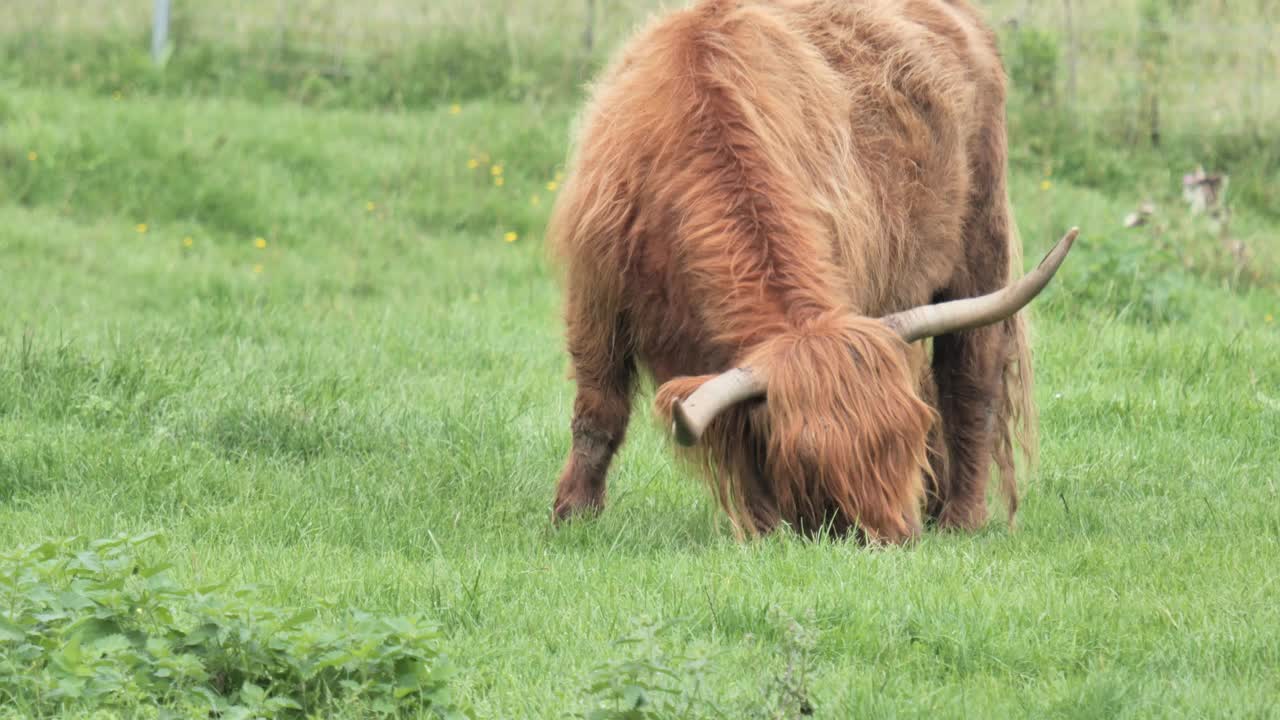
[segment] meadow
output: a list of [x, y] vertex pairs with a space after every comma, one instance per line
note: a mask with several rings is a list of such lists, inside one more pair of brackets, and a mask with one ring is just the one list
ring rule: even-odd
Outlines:
[[[495, 31], [498, 3], [444, 3], [429, 43], [366, 29], [346, 35], [342, 73], [311, 54], [315, 37], [255, 49], [252, 16], [218, 36], [203, 17], [180, 18], [169, 66], [152, 68], [138, 24], [149, 3], [120, 3], [115, 15], [60, 1], [48, 28], [0, 35], [0, 502], [0, 717], [164, 717], [145, 682], [93, 697], [56, 691], [70, 661], [29, 639], [96, 607], [58, 596], [19, 598], [18, 557], [46, 557], [57, 581], [93, 539], [158, 532], [137, 548], [137, 562], [166, 571], [178, 587], [255, 586], [253, 602], [327, 622], [354, 608], [382, 617], [421, 615], [453, 669], [446, 686], [458, 710], [479, 718], [626, 717], [1280, 717], [1280, 264], [1280, 86], [1252, 74], [1277, 58], [1204, 41], [1177, 59], [1149, 30], [1204, 22], [1275, 27], [1275, 4], [1182, 0], [1164, 15], [1128, 0], [1115, 3], [1113, 34], [1089, 33], [1086, 48], [1157, 48], [1158, 72], [1123, 76], [1169, 101], [1157, 143], [1139, 111], [1121, 104], [1127, 81], [1090, 51], [1077, 70], [1078, 107], [1066, 107], [1063, 38], [1049, 21], [1000, 30], [1013, 80], [1011, 185], [1029, 266], [1072, 224], [1082, 240], [1032, 312], [1042, 442], [1039, 468], [1025, 483], [1016, 532], [997, 518], [978, 534], [929, 533], [912, 548], [873, 549], [782, 534], [737, 542], [704, 489], [676, 464], [644, 390], [601, 517], [553, 529], [549, 521], [554, 483], [568, 448], [572, 390], [561, 338], [560, 297], [541, 237], [559, 183], [581, 82], [642, 14], [637, 4], [609, 3], [586, 59], [544, 40], [576, 42], [580, 18], [515, 8]], [[1231, 174], [1229, 235], [1185, 210], [1179, 179], [1197, 163]], [[309, 708], [314, 717], [375, 717], [392, 706], [335, 692]], [[1220, 67], [1222, 103], [1171, 91], [1203, 67]], [[15, 608], [39, 601], [65, 612], [29, 633], [26, 655]], [[1148, 199], [1159, 209], [1144, 226], [1123, 228], [1122, 218]], [[258, 679], [265, 695], [297, 693], [266, 671]], [[1212, 122], [1192, 115], [1203, 101], [1222, 111]], [[302, 716], [263, 705], [248, 716]], [[431, 718], [433, 709], [405, 702], [406, 713]]]

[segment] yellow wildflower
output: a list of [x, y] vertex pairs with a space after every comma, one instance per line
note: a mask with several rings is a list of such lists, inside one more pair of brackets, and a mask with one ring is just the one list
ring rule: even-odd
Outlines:
[[145, 234], [148, 230], [148, 225], [145, 223], [140, 223], [136, 225], [136, 231], [140, 234]]
[[502, 187], [505, 183], [503, 176], [498, 176], [494, 178], [494, 182], [495, 186]]
[[1046, 179], [1041, 182], [1040, 187], [1042, 191], [1048, 191], [1052, 186], [1051, 180]]
[[472, 158], [468, 160], [467, 166], [469, 169], [473, 169], [478, 168], [479, 162], [476, 158]]
[[1270, 324], [1274, 322], [1274, 318], [1272, 314], [1267, 314], [1264, 319], [1267, 324]]
[[453, 104], [450, 108], [449, 113], [455, 115], [460, 114], [461, 110], [461, 106], [458, 104]]
[[255, 264], [253, 267], [253, 273], [257, 274], [261, 274], [264, 269], [263, 265], [259, 264]]
[[499, 164], [494, 164], [490, 169], [491, 174], [495, 176], [499, 176], [503, 174], [503, 167]]
[[504, 238], [505, 242], [510, 243], [515, 242], [518, 238], [518, 234], [513, 231], [509, 231], [505, 233]]
[[547, 183], [546, 186], [547, 191], [551, 192], [555, 192], [558, 188], [558, 182], [554, 180]]
[[36, 161], [38, 158], [38, 153], [33, 150], [28, 152], [27, 159], [32, 162]]
[[265, 249], [267, 245], [267, 241], [261, 237], [257, 237], [254, 242], [254, 246], [259, 249]]
[[189, 248], [193, 246], [193, 238], [189, 236], [184, 237], [182, 242], [183, 246]]
[[531, 204], [536, 206], [540, 204], [540, 195], [534, 194], [531, 198]]
[[373, 200], [368, 200], [365, 205], [366, 212], [373, 212], [376, 208], [376, 204]]

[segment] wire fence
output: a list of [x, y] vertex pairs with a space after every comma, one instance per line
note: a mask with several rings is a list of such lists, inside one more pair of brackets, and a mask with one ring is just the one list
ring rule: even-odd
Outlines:
[[[505, 45], [515, 63], [523, 52], [557, 50], [565, 64], [599, 62], [645, 18], [664, 7], [685, 4], [674, 0], [379, 0], [228, 0], [216, 3], [192, 0], [0, 0], [0, 15], [11, 19], [0, 33], [49, 35], [126, 34], [149, 38], [153, 55], [160, 62], [172, 48], [180, 52], [184, 45], [205, 44], [261, 50], [264, 45], [283, 49], [275, 63], [293, 63], [298, 71], [337, 72], [363, 58], [397, 52], [444, 38], [470, 38]], [[1023, 33], [1037, 33], [1053, 40], [1058, 56], [1058, 79], [1070, 108], [1084, 115], [1140, 112], [1144, 96], [1156, 91], [1169, 124], [1187, 123], [1210, 130], [1280, 126], [1280, 0], [1168, 0], [1170, 10], [1155, 22], [1142, 11], [1153, 4], [1142, 0], [1112, 0], [1102, 14], [1076, 0], [992, 0], [981, 4], [1007, 44]]]

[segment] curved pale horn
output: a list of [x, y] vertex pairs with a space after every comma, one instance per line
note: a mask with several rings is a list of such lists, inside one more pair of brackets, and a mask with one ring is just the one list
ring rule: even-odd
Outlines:
[[696, 443], [709, 423], [725, 409], [742, 401], [764, 395], [767, 387], [767, 379], [749, 367], [739, 367], [721, 374], [703, 384], [687, 398], [675, 403], [673, 409], [673, 431], [676, 441], [685, 447]]
[[987, 295], [913, 308], [881, 318], [881, 322], [893, 329], [908, 343], [925, 338], [988, 325], [1005, 319], [1017, 313], [1045, 288], [1063, 262], [1078, 234], [1078, 228], [1072, 228], [1043, 259], [1038, 266], [1011, 285]]
[[[896, 331], [908, 343], [924, 338], [990, 324], [1012, 316], [1043, 290], [1061, 265], [1078, 235], [1078, 228], [1072, 228], [1045, 257], [1038, 266], [1012, 285], [988, 295], [914, 308], [884, 317], [881, 321]], [[687, 398], [675, 403], [673, 409], [673, 433], [677, 442], [685, 447], [695, 444], [712, 420], [726, 409], [740, 402], [765, 395], [767, 390], [767, 377], [749, 367], [739, 367], [721, 374], [703, 384]]]

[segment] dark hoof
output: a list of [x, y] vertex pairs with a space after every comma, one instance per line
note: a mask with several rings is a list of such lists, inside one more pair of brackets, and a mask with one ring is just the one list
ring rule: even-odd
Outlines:
[[589, 519], [598, 516], [604, 509], [603, 498], [565, 498], [557, 500], [553, 508], [552, 521], [556, 526], [574, 519]]

